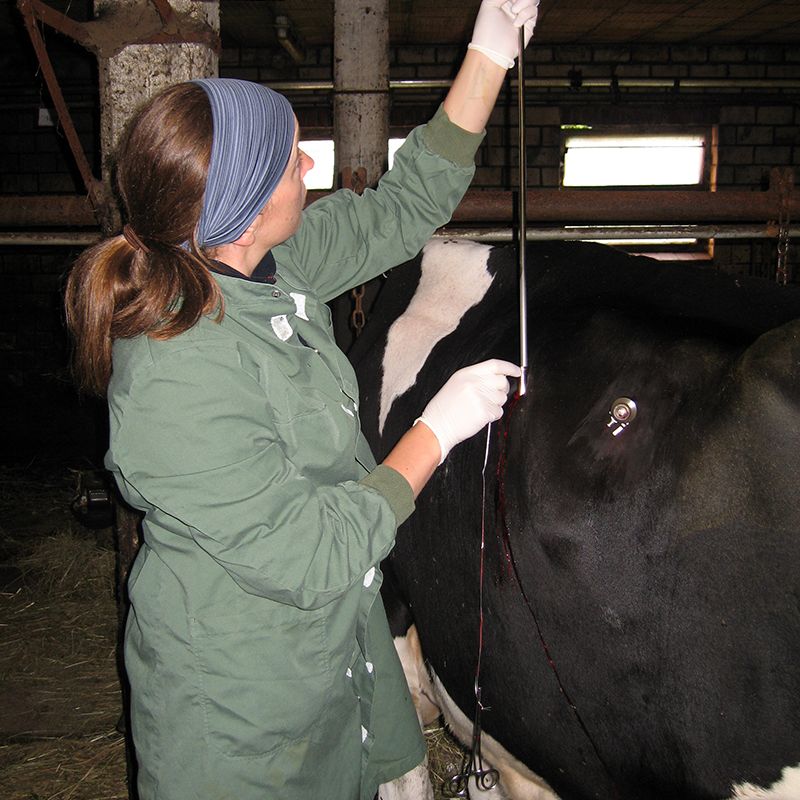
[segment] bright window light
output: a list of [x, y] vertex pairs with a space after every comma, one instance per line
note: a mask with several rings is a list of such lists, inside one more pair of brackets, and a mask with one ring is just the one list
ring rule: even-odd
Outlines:
[[566, 141], [563, 185], [579, 187], [604, 186], [641, 186], [696, 185], [702, 182], [705, 157], [705, 142], [703, 137], [695, 135], [645, 136], [598, 136], [570, 136]]
[[[583, 240], [602, 244], [626, 247], [646, 245], [651, 246], [666, 247], [678, 245], [697, 244], [699, 240], [692, 238], [688, 238], [676, 237], [674, 238], [657, 238], [635, 239], [593, 239]], [[600, 229], [610, 226], [596, 226]], [[631, 226], [634, 230], [637, 226]], [[573, 226], [566, 226], [568, 229]]]
[[332, 140], [305, 140], [299, 142], [299, 148], [314, 160], [314, 167], [305, 174], [304, 181], [307, 189], [332, 189], [334, 180], [334, 148]]
[[[303, 140], [299, 142], [299, 147], [315, 161], [314, 167], [305, 175], [304, 182], [307, 189], [332, 189], [334, 182], [334, 144], [332, 140]], [[388, 162], [390, 169], [393, 164], [394, 154], [403, 143], [406, 138], [391, 138], [388, 143]]]
[[388, 145], [388, 164], [390, 169], [393, 164], [394, 159], [394, 155], [401, 145], [405, 142], [405, 138], [390, 138]]

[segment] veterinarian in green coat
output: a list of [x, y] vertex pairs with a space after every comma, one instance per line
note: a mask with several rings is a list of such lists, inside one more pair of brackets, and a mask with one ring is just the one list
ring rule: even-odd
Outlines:
[[358, 390], [352, 368], [334, 343], [326, 301], [416, 254], [435, 228], [446, 223], [472, 178], [474, 152], [504, 76], [498, 58], [514, 59], [516, 27], [535, 15], [536, 0], [520, 0], [516, 13], [485, 0], [474, 41], [451, 91], [434, 119], [411, 134], [375, 191], [336, 193], [305, 210], [303, 176], [313, 163], [298, 147], [299, 126], [285, 98], [255, 83], [211, 78], [172, 87], [153, 99], [136, 115], [119, 155], [118, 184], [127, 220], [123, 233], [84, 253], [69, 278], [67, 316], [76, 341], [76, 365], [86, 387], [109, 394], [110, 446], [106, 462], [127, 502], [144, 512], [144, 540], [129, 577], [130, 610], [125, 633], [125, 664], [132, 691], [131, 719], [141, 800], [371, 800], [380, 784], [402, 775], [424, 759], [424, 745], [380, 602], [380, 562], [391, 550], [398, 525], [413, 511], [414, 499], [450, 448], [499, 416], [516, 366], [494, 360], [455, 373], [381, 465], [377, 467], [358, 426]]

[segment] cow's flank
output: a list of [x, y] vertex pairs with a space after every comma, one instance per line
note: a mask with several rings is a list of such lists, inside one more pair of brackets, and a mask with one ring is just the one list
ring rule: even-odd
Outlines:
[[[483, 729], [490, 746], [542, 778], [564, 800], [694, 800], [743, 798], [792, 796], [800, 754], [800, 507], [800, 288], [631, 257], [604, 246], [561, 242], [528, 245], [529, 389], [492, 429], [484, 504], [482, 497], [483, 434], [456, 447], [418, 498], [416, 512], [400, 530], [391, 559], [400, 595], [409, 603], [424, 655], [448, 698], [451, 723], [467, 731], [475, 701], [481, 528], [485, 533], [484, 629], [481, 671]], [[351, 351], [362, 389], [362, 425], [380, 461], [454, 370], [490, 357], [519, 361], [516, 248], [436, 243], [418, 260], [391, 273], [373, 309], [371, 320]], [[612, 415], [616, 399], [636, 403], [637, 416], [624, 426]]]

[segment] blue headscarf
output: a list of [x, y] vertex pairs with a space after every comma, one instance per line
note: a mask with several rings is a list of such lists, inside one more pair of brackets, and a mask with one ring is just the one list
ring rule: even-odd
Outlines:
[[202, 212], [197, 229], [198, 246], [211, 247], [234, 242], [241, 236], [262, 209], [280, 181], [290, 158], [295, 130], [294, 114], [287, 99], [271, 89], [249, 81], [213, 78], [192, 81], [204, 89], [209, 99], [213, 122], [212, 150]]

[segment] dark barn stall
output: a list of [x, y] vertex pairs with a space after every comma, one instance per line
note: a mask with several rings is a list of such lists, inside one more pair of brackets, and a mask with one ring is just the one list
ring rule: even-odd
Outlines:
[[[0, 295], [0, 344], [3, 434], [0, 503], [0, 796], [10, 799], [127, 797], [123, 736], [117, 731], [122, 701], [117, 671], [114, 551], [119, 544], [122, 575], [135, 545], [135, 519], [120, 511], [117, 535], [108, 522], [108, 490], [101, 470], [107, 435], [104, 404], [76, 393], [68, 370], [69, 344], [63, 327], [62, 290], [65, 273], [80, 250], [120, 224], [108, 187], [113, 146], [132, 109], [160, 87], [179, 80], [213, 74], [265, 82], [289, 96], [307, 140], [336, 140], [336, 162], [309, 201], [335, 184], [361, 190], [384, 168], [386, 138], [401, 138], [434, 112], [464, 50], [478, 3], [265, 0], [175, 1], [6, 0], [0, 9], [0, 137], [0, 258], [6, 288]], [[536, 31], [525, 61], [527, 231], [530, 240], [592, 239], [657, 258], [659, 264], [746, 277], [742, 285], [799, 283], [796, 238], [800, 209], [794, 189], [794, 171], [800, 161], [800, 3], [759, 0], [723, 5], [705, 0], [672, 3], [570, 0], [542, 0]], [[519, 177], [516, 73], [512, 71], [479, 151], [475, 180], [444, 235], [507, 243], [516, 237]], [[676, 135], [693, 136], [697, 173], [692, 179], [628, 179], [603, 185], [569, 174], [570, 164], [599, 136], [602, 161], [609, 158], [609, 140]], [[376, 290], [370, 286], [363, 299], [347, 297], [336, 303], [337, 335], [345, 348]], [[459, 762], [455, 753], [444, 757], [443, 773]]]

